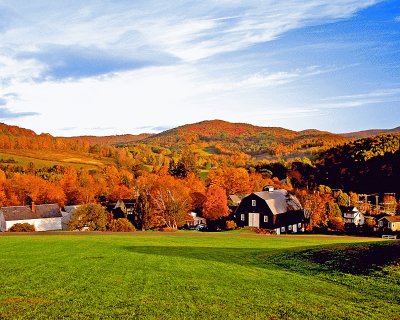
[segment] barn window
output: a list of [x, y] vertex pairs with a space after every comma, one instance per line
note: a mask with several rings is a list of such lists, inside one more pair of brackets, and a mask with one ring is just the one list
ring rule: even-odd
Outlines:
[[285, 227], [281, 227], [281, 232], [285, 232]]
[[292, 229], [292, 225], [289, 225], [288, 228], [289, 231], [293, 230]]
[[245, 219], [245, 215], [243, 214], [241, 214], [241, 221], [244, 221]]
[[252, 200], [252, 206], [256, 206], [256, 200]]
[[267, 223], [268, 221], [268, 216], [266, 215], [264, 215], [264, 222]]

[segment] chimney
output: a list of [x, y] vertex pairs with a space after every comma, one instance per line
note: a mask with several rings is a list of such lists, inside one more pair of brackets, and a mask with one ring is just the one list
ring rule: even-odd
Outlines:
[[36, 211], [35, 204], [33, 200], [31, 203], [31, 211], [35, 213]]
[[272, 186], [265, 186], [263, 189], [263, 191], [273, 192], [274, 191], [274, 187]]

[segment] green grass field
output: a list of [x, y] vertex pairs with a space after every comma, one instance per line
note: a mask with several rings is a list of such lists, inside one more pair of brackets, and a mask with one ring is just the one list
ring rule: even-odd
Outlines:
[[36, 168], [51, 167], [55, 165], [72, 166], [78, 168], [94, 169], [109, 164], [114, 164], [113, 160], [109, 158], [100, 158], [89, 154], [70, 151], [53, 151], [31, 150], [21, 150], [18, 149], [14, 150], [0, 150], [0, 159], [6, 160], [11, 159], [15, 160], [15, 164], [26, 167], [31, 162], [35, 164]]
[[[328, 236], [273, 236], [233, 233], [210, 234], [193, 232], [169, 234], [150, 232], [132, 234], [88, 234], [0, 236], [0, 319], [181, 319], [185, 318], [204, 319], [400, 319], [400, 272], [398, 256], [400, 250], [399, 241], [366, 242], [372, 239]], [[370, 262], [364, 260], [371, 252], [380, 259]]]

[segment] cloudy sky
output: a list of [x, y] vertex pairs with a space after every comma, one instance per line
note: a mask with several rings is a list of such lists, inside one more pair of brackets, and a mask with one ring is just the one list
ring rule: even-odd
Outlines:
[[220, 119], [266, 126], [279, 126], [296, 130], [314, 128], [336, 132], [346, 132], [372, 128], [392, 128], [400, 125], [400, 1], [348, 0], [269, 1], [209, 0], [198, 1], [60, 0], [0, 0], [0, 121], [60, 136], [88, 134], [103, 135], [127, 133], [155, 132], [179, 125], [209, 119]]

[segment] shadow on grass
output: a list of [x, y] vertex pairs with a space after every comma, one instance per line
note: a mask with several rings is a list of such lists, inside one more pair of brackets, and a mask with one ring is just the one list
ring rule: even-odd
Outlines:
[[271, 249], [235, 248], [226, 248], [204, 247], [194, 246], [196, 247], [180, 246], [125, 246], [124, 249], [128, 251], [143, 254], [173, 257], [179, 257], [189, 259], [193, 259], [205, 261], [209, 261], [232, 264], [236, 264], [244, 266], [266, 267], [269, 262], [259, 258], [261, 256], [278, 254], [277, 253], [282, 251]]
[[128, 246], [123, 248], [128, 251], [144, 254], [175, 257], [241, 265], [242, 266], [269, 268], [281, 268], [290, 271], [309, 274], [323, 272], [337, 272], [355, 275], [368, 275], [389, 265], [400, 266], [400, 241], [393, 242], [382, 242], [367, 244], [340, 244], [317, 247], [302, 247], [278, 249], [236, 248], [229, 248], [174, 246]]

